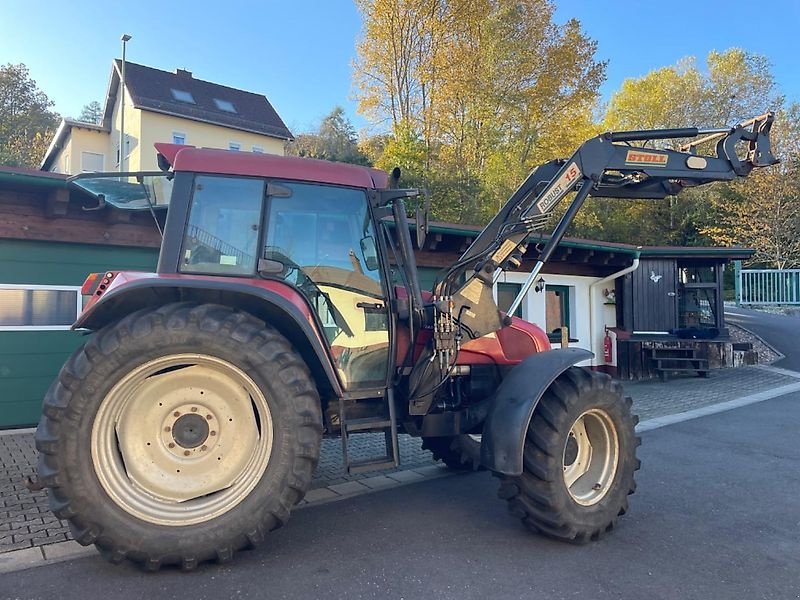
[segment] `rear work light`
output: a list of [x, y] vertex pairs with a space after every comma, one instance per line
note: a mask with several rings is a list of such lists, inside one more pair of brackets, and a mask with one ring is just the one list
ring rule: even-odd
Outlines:
[[98, 273], [90, 273], [87, 277], [81, 288], [81, 294], [84, 296], [98, 296], [102, 295], [116, 275], [116, 273], [108, 271], [110, 272]]

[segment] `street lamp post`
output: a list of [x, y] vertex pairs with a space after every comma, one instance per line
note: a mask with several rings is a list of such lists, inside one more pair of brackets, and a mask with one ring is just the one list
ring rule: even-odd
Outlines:
[[119, 172], [124, 172], [125, 148], [125, 85], [126, 81], [125, 77], [126, 59], [126, 44], [133, 37], [127, 34], [121, 35], [122, 47], [121, 74], [121, 97], [120, 120], [119, 160]]

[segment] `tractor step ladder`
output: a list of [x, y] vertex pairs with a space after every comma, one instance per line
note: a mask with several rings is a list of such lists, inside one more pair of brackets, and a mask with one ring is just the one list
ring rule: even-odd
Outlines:
[[[372, 416], [348, 419], [347, 414], [348, 403], [352, 406], [352, 401], [340, 399], [339, 404], [339, 413], [344, 463], [348, 474], [354, 474], [374, 470], [387, 469], [399, 466], [399, 456], [397, 426], [394, 396], [392, 390], [387, 390], [380, 413]], [[357, 460], [351, 460], [349, 446], [350, 442], [349, 437], [351, 433], [364, 433], [366, 432], [383, 432], [385, 437], [385, 453], [380, 456]]]

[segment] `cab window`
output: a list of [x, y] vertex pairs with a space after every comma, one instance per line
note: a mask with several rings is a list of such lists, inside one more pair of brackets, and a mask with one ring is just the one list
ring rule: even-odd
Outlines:
[[254, 275], [256, 265], [265, 182], [259, 179], [204, 176], [197, 176], [195, 179], [187, 229], [183, 244], [181, 271], [186, 272], [231, 275]]

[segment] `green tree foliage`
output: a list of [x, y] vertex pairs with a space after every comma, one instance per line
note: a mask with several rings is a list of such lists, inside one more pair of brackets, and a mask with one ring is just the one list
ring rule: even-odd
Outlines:
[[297, 136], [294, 142], [288, 145], [287, 153], [291, 155], [364, 165], [371, 164], [368, 157], [359, 148], [355, 129], [341, 107], [337, 106], [322, 120], [317, 132], [301, 134]]
[[59, 116], [52, 109], [53, 103], [38, 87], [24, 64], [7, 64], [0, 67], [0, 164], [10, 166], [38, 167], [59, 120]]
[[554, 4], [547, 0], [356, 0], [363, 17], [363, 31], [354, 68], [355, 86], [360, 112], [378, 126], [389, 125], [395, 137], [414, 131], [423, 149], [425, 177], [433, 194], [435, 216], [479, 224], [491, 216], [535, 164], [568, 153], [573, 139], [593, 130], [590, 114], [605, 72], [605, 63], [594, 61], [596, 44], [582, 33], [579, 22], [572, 20], [560, 26], [553, 23]]
[[84, 105], [80, 114], [77, 119], [78, 121], [96, 124], [100, 124], [103, 118], [104, 111], [102, 105], [97, 101], [93, 101], [88, 104]]

